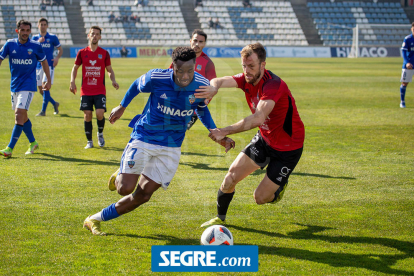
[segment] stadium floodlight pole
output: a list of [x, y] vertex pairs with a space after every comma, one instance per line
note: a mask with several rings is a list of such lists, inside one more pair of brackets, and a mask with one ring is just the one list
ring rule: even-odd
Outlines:
[[355, 57], [358, 58], [359, 50], [359, 24], [356, 24], [356, 46], [355, 53]]

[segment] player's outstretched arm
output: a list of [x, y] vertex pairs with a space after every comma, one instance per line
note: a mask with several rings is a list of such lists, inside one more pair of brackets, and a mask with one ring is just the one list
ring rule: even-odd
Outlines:
[[251, 115], [232, 125], [222, 128], [210, 129], [209, 137], [213, 140], [217, 142], [221, 140], [228, 135], [229, 135], [249, 130], [258, 127], [264, 123], [268, 116], [275, 106], [275, 102], [272, 100], [260, 100], [255, 113]]
[[[216, 128], [216, 126], [212, 118], [208, 108], [207, 106], [201, 103], [196, 109], [195, 111], [198, 117], [203, 124], [207, 129]], [[218, 143], [225, 148], [226, 153], [231, 149], [235, 147], [235, 142], [231, 139], [227, 137], [224, 137], [223, 139], [216, 141]]]
[[111, 66], [109, 65], [110, 66], [106, 66], [106, 69], [108, 73], [108, 75], [112, 82], [112, 86], [117, 90], [119, 89], [119, 85], [116, 81], [115, 78], [115, 74]]
[[70, 89], [71, 92], [75, 95], [77, 91], [76, 83], [75, 82], [79, 65], [76, 65], [76, 63], [73, 67], [71, 74]]
[[119, 118], [121, 118], [126, 108], [121, 105], [118, 106], [112, 109], [111, 114], [109, 116], [109, 122], [112, 124], [116, 122]]
[[234, 79], [233, 77], [229, 76], [219, 78], [215, 78], [210, 81], [210, 86], [201, 86], [197, 89], [196, 90], [195, 97], [198, 98], [205, 98], [206, 100], [206, 104], [218, 93], [218, 89], [223, 88], [237, 87], [237, 83]]

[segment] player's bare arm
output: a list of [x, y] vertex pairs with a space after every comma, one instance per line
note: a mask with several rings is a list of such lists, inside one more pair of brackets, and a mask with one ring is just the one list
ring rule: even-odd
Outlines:
[[0, 61], [0, 67], [1, 65], [3, 60], [1, 58]]
[[53, 63], [53, 67], [56, 67], [58, 64], [59, 59], [60, 59], [63, 54], [63, 49], [61, 46], [57, 48], [58, 52], [58, 54], [53, 60], [52, 58]]
[[73, 67], [71, 74], [70, 89], [71, 92], [75, 95], [76, 95], [77, 89], [75, 82], [77, 74], [78, 69], [80, 66], [75, 64]]
[[110, 66], [106, 66], [106, 69], [108, 73], [108, 75], [112, 82], [112, 86], [117, 90], [119, 89], [119, 85], [116, 81], [115, 78], [115, 74], [111, 66], [109, 65]]
[[275, 106], [275, 102], [272, 100], [260, 100], [257, 107], [255, 113], [251, 115], [232, 125], [222, 128], [211, 129], [209, 135], [210, 138], [215, 141], [221, 141], [225, 136], [237, 133], [246, 131], [257, 127], [263, 124], [268, 116]]
[[[47, 80], [51, 80], [50, 72], [48, 62], [45, 58], [45, 60], [41, 62], [42, 67], [45, 74], [47, 78]], [[46, 81], [43, 85], [43, 90], [47, 91], [50, 90], [51, 86], [51, 82], [50, 81]]]
[[413, 65], [411, 63], [407, 63], [406, 66], [407, 69], [413, 69]]
[[120, 118], [121, 118], [126, 108], [121, 105], [118, 106], [112, 109], [111, 114], [109, 116], [109, 121], [112, 125], [113, 124]]
[[218, 92], [218, 89], [222, 88], [226, 88], [237, 87], [237, 82], [235, 81], [233, 77], [229, 76], [219, 78], [215, 78], [210, 81], [210, 86], [201, 86], [197, 89], [195, 91], [199, 93], [195, 93], [195, 97], [198, 98], [205, 98], [207, 102], [208, 101], [212, 99]]

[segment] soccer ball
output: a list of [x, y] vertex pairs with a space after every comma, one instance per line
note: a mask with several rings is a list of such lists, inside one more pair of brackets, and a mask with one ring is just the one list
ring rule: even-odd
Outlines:
[[233, 245], [233, 237], [230, 231], [225, 227], [221, 225], [215, 225], [208, 227], [203, 233], [201, 237], [201, 245]]

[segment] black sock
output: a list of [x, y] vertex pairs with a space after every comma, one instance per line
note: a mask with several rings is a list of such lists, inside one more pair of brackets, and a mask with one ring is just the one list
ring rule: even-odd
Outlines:
[[92, 125], [92, 121], [88, 122], [84, 121], [84, 123], [85, 133], [88, 141], [92, 141], [92, 131], [93, 127]]
[[225, 193], [223, 192], [219, 189], [217, 196], [217, 213], [218, 213], [217, 217], [218, 217], [223, 221], [225, 220], [227, 211], [230, 203], [233, 198], [235, 191], [234, 191], [231, 193]]
[[97, 118], [98, 132], [101, 133], [102, 133], [104, 129], [105, 123], [105, 118], [101, 119], [103, 120], [98, 120]]

